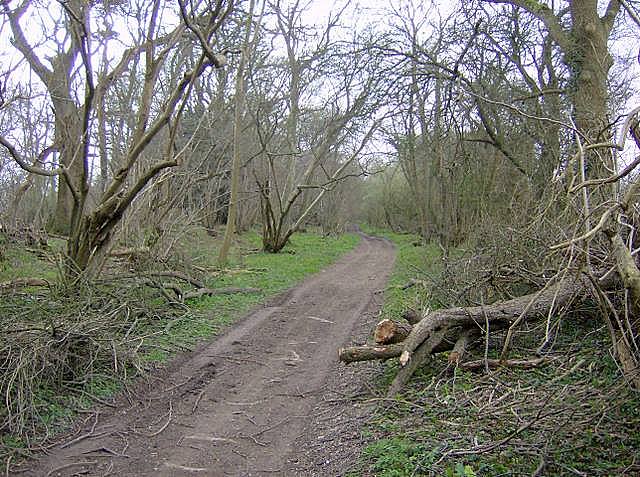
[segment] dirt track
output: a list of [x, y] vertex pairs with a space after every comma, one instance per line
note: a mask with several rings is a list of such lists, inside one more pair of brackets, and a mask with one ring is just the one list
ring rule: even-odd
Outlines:
[[385, 286], [394, 261], [393, 247], [385, 240], [363, 236], [361, 244], [335, 264], [249, 315], [225, 334], [175, 363], [165, 372], [151, 377], [147, 389], [138, 392], [132, 402], [123, 401], [114, 409], [102, 410], [89, 420], [86, 427], [52, 450], [23, 475], [160, 476], [341, 476], [359, 453], [360, 424], [367, 411], [344, 398], [362, 392], [364, 368], [347, 368], [337, 362], [337, 348], [370, 329], [382, 299], [380, 292]]

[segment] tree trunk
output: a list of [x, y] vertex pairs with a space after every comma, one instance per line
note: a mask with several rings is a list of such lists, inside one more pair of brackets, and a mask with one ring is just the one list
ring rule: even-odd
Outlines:
[[[608, 49], [608, 40], [617, 9], [612, 10], [613, 2], [605, 17], [599, 18], [596, 0], [577, 0], [570, 2], [572, 25], [571, 36], [574, 47], [572, 51], [565, 51], [565, 57], [572, 71], [574, 86], [572, 98], [576, 126], [589, 143], [608, 142], [612, 135], [609, 118], [608, 102], [609, 98], [607, 83], [609, 70], [614, 63]], [[603, 149], [598, 153], [587, 153], [587, 180], [608, 177], [615, 168], [611, 149]], [[594, 196], [597, 202], [610, 199], [612, 186], [601, 188]]]
[[241, 121], [243, 114], [243, 107], [245, 99], [244, 84], [245, 65], [247, 60], [253, 16], [255, 0], [250, 0], [249, 9], [245, 23], [244, 37], [240, 55], [240, 59], [236, 75], [235, 88], [235, 103], [233, 133], [233, 155], [231, 173], [231, 182], [229, 204], [226, 228], [223, 243], [219, 251], [218, 262], [220, 266], [224, 266], [227, 260], [232, 238], [236, 234], [237, 221], [241, 164], [241, 155], [240, 151], [241, 141]]
[[[57, 196], [56, 205], [50, 226], [51, 231], [65, 235], [70, 235], [75, 203], [72, 187], [78, 190], [84, 174], [84, 164], [81, 147], [82, 137], [82, 120], [80, 112], [68, 95], [59, 100], [54, 101], [56, 142], [59, 146], [60, 163], [68, 169], [72, 184], [68, 183], [64, 176], [58, 176]], [[64, 101], [68, 104], [60, 104]]]

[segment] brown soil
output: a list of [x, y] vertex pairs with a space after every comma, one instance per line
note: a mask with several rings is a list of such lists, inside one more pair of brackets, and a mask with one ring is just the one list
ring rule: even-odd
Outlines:
[[354, 405], [353, 397], [367, 395], [367, 367], [349, 368], [337, 362], [337, 349], [355, 338], [362, 340], [372, 327], [394, 259], [394, 248], [386, 240], [363, 236], [361, 244], [337, 263], [305, 281], [267, 305], [251, 313], [222, 336], [184, 357], [139, 385], [134, 395], [123, 396], [115, 408], [100, 409], [89, 417], [85, 426], [35, 462], [21, 475], [40, 476], [78, 475], [107, 476], [342, 476], [357, 458], [362, 443], [361, 426], [368, 408]]

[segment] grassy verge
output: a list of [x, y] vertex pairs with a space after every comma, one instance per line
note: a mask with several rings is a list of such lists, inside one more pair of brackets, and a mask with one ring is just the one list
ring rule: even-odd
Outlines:
[[[402, 395], [391, 401], [386, 400], [375, 411], [365, 432], [371, 442], [349, 476], [399, 477], [404, 476], [570, 476], [640, 476], [640, 399], [637, 391], [630, 390], [623, 381], [610, 353], [611, 346], [606, 328], [597, 319], [575, 316], [556, 323], [560, 328], [553, 347], [547, 356], [553, 359], [549, 364], [532, 370], [500, 369], [490, 373], [448, 372], [446, 356], [437, 356], [418, 373]], [[411, 236], [384, 233], [398, 245], [398, 263], [391, 284], [399, 285], [416, 276], [422, 281], [439, 272], [437, 254], [433, 247], [414, 247], [415, 239]], [[409, 305], [422, 304], [429, 307], [430, 291], [403, 290], [392, 286], [386, 296], [385, 313], [397, 316], [398, 311]], [[544, 338], [545, 323], [520, 330], [516, 339], [512, 357], [531, 357]], [[385, 363], [378, 382], [380, 393], [384, 392], [396, 369], [394, 363]], [[503, 338], [495, 333], [490, 340], [490, 350], [498, 349]], [[483, 350], [474, 350], [475, 358], [482, 358]]]
[[[363, 227], [366, 233], [387, 238], [395, 244], [397, 249], [397, 260], [385, 294], [385, 299], [382, 313], [385, 318], [398, 318], [408, 307], [419, 311], [429, 306], [432, 300], [430, 284], [434, 282], [440, 272], [441, 266], [441, 252], [438, 246], [432, 244], [422, 245], [419, 237], [412, 234], [402, 234], [389, 231]], [[410, 282], [416, 284], [406, 287]]]
[[[259, 251], [259, 235], [250, 232], [239, 238], [232, 251], [230, 262], [223, 271], [216, 267], [217, 248], [220, 240], [198, 230], [187, 235], [175, 251], [172, 264], [157, 264], [159, 270], [172, 265], [181, 271], [197, 272], [198, 278], [210, 288], [258, 288], [260, 292], [203, 297], [189, 300], [185, 303], [168, 303], [166, 297], [135, 274], [129, 274], [128, 267], [110, 267], [111, 276], [96, 283], [75, 283], [72, 287], [53, 285], [51, 289], [27, 288], [4, 294], [0, 302], [0, 393], [4, 402], [0, 409], [0, 467], [26, 456], [52, 436], [69, 426], [81, 411], [97, 401], [108, 400], [126, 381], [163, 363], [178, 351], [190, 350], [203, 340], [214, 336], [257, 304], [294, 285], [308, 275], [317, 272], [358, 244], [359, 236], [349, 234], [335, 238], [309, 233], [296, 234], [282, 254], [267, 254]], [[55, 284], [55, 260], [9, 245], [4, 248], [1, 276], [5, 280], [19, 277], [46, 278]]]

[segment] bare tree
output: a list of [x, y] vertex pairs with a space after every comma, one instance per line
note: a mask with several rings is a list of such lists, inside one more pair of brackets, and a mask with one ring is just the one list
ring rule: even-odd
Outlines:
[[[610, 126], [608, 104], [609, 95], [607, 83], [609, 70], [614, 63], [607, 44], [622, 4], [617, 0], [610, 0], [603, 16], [598, 13], [597, 2], [590, 0], [580, 0], [571, 2], [569, 8], [556, 11], [545, 3], [514, 0], [483, 0], [489, 3], [512, 5], [526, 11], [544, 24], [551, 40], [562, 50], [565, 62], [572, 72], [570, 96], [574, 111], [575, 124], [583, 139], [593, 144], [609, 141], [612, 133]], [[607, 157], [593, 158], [591, 168], [593, 176], [603, 175], [614, 169], [611, 154]], [[569, 17], [570, 27], [566, 28], [564, 18]]]
[[[381, 79], [376, 73], [376, 59], [358, 41], [338, 42], [333, 40], [334, 30], [338, 24], [339, 12], [329, 18], [326, 26], [312, 37], [311, 28], [301, 29], [302, 9], [297, 1], [286, 8], [279, 2], [271, 6], [276, 16], [276, 29], [271, 33], [285, 43], [286, 56], [267, 66], [274, 71], [278, 82], [270, 85], [261, 84], [264, 92], [252, 113], [263, 152], [262, 167], [254, 173], [261, 199], [261, 216], [263, 228], [263, 246], [266, 251], [278, 252], [285, 246], [289, 238], [301, 225], [334, 184], [342, 179], [351, 163], [355, 162], [371, 139], [379, 123], [375, 118], [378, 100], [377, 89]], [[334, 169], [323, 168], [329, 158], [340, 156], [345, 160]], [[323, 170], [323, 179], [312, 183], [315, 172]]]
[[[50, 62], [51, 68], [47, 67], [35, 48], [29, 44], [20, 22], [29, 9], [39, 7], [26, 1], [16, 8], [11, 8], [9, 2], [2, 2], [3, 13], [9, 18], [15, 45], [44, 85], [56, 118], [53, 144], [60, 155], [60, 166], [56, 169], [33, 168], [7, 137], [1, 137], [0, 142], [21, 167], [33, 173], [60, 176], [57, 219], [66, 218], [70, 237], [68, 243], [69, 273], [84, 272], [92, 276], [99, 272], [105, 255], [113, 239], [115, 230], [126, 211], [140, 192], [161, 171], [179, 164], [179, 155], [174, 154], [175, 137], [179, 120], [195, 83], [209, 66], [222, 67], [223, 57], [213, 51], [214, 35], [232, 10], [234, 3], [220, 0], [210, 4], [200, 4], [183, 16], [184, 22], [167, 34], [158, 20], [165, 4], [156, 0], [136, 15], [141, 21], [138, 42], [124, 51], [119, 59], [106, 74], [104, 70], [97, 85], [92, 59], [94, 49], [90, 17], [95, 6], [79, 1], [59, 3], [65, 18], [60, 24], [68, 38]], [[144, 65], [144, 81], [140, 95], [135, 102], [135, 120], [121, 164], [95, 206], [90, 208], [87, 202], [91, 185], [91, 152], [93, 147], [91, 130], [96, 104], [101, 104], [113, 81], [123, 76], [130, 65], [140, 59]], [[182, 76], [173, 83], [162, 100], [154, 96], [159, 90], [158, 78], [169, 57], [188, 30], [201, 50], [192, 68], [181, 71]], [[167, 151], [160, 158], [133, 177], [144, 151], [161, 131], [167, 131]], [[198, 28], [191, 28], [196, 17], [204, 19]], [[83, 97], [75, 97], [74, 91], [82, 91]]]

